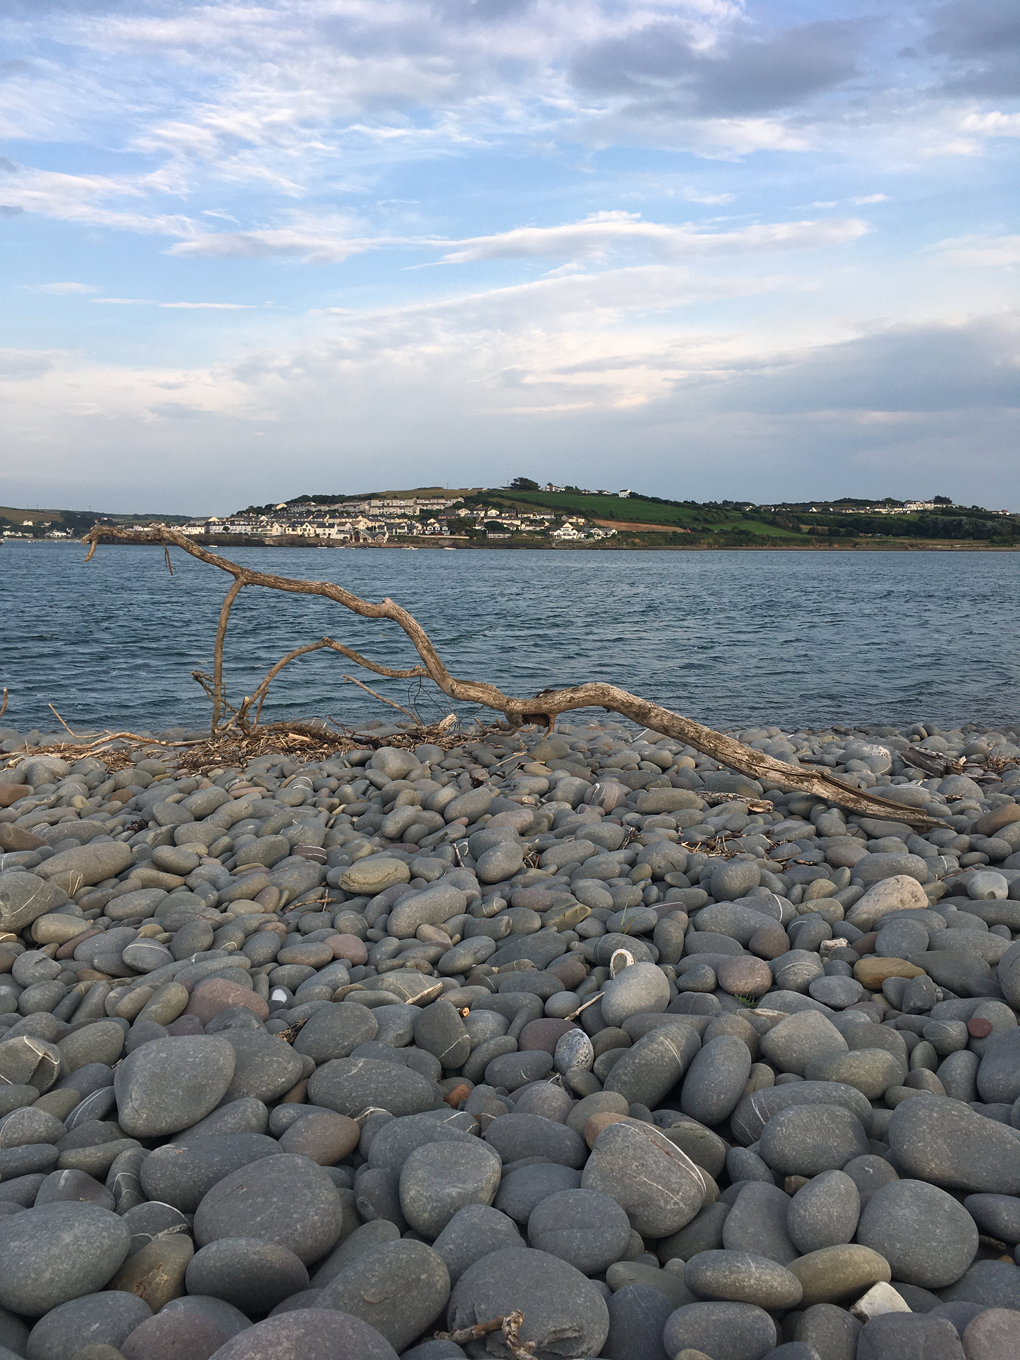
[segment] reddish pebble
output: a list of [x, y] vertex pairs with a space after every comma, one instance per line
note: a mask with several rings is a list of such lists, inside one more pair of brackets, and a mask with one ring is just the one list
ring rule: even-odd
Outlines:
[[0, 785], [0, 808], [6, 808], [11, 806], [16, 802], [32, 793], [32, 786], [15, 784]]
[[991, 1022], [986, 1019], [980, 1018], [973, 1018], [967, 1024], [968, 1033], [973, 1037], [979, 1039], [987, 1037], [993, 1031], [993, 1026]]
[[368, 951], [363, 941], [353, 934], [342, 933], [328, 937], [325, 943], [331, 948], [334, 959], [345, 959], [355, 965], [363, 965], [367, 963], [368, 957]]
[[250, 989], [222, 978], [211, 978], [195, 984], [185, 1014], [197, 1016], [203, 1025], [208, 1023], [214, 1016], [231, 1007], [244, 1007], [251, 1010], [263, 1021], [268, 1018], [269, 1011], [267, 1003]]
[[460, 1084], [451, 1089], [444, 1098], [445, 1103], [456, 1109], [466, 1100], [471, 1093], [472, 1088], [465, 1084]]

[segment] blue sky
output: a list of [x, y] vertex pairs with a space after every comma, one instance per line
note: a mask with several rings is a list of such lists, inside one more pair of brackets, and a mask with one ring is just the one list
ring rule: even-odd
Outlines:
[[1016, 146], [1020, 130], [1020, 15], [1011, 0], [869, 3], [859, 0], [433, 0], [7, 0], [0, 66], [0, 300], [0, 503], [203, 514], [305, 493], [422, 485], [497, 485], [518, 474], [695, 499], [940, 495], [1018, 510]]

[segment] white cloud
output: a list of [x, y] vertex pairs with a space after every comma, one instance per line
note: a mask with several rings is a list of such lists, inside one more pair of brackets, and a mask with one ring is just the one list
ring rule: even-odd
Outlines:
[[47, 284], [33, 285], [23, 285], [23, 290], [35, 293], [61, 296], [70, 295], [86, 294], [97, 291], [96, 286], [78, 282], [52, 282]]
[[191, 302], [187, 301], [169, 302], [138, 298], [99, 297], [91, 299], [92, 303], [100, 305], [151, 306], [165, 309], [204, 310], [254, 310], [254, 304], [247, 304], [212, 302]]
[[965, 267], [1002, 267], [1020, 263], [1020, 235], [987, 236], [976, 235], [945, 240], [932, 247], [940, 262]]
[[619, 211], [597, 212], [580, 222], [554, 227], [528, 227], [460, 242], [442, 258], [449, 263], [475, 260], [559, 256], [572, 258], [602, 258], [613, 248], [638, 248], [659, 257], [673, 259], [732, 253], [758, 253], [779, 250], [812, 248], [855, 240], [870, 230], [867, 223], [859, 219], [826, 219], [750, 226], [727, 232], [700, 231], [690, 224], [676, 226], [642, 221], [638, 214]]
[[961, 121], [961, 129], [995, 137], [1020, 137], [1020, 113], [1007, 114], [999, 111], [991, 111], [984, 113], [973, 112], [966, 115]]

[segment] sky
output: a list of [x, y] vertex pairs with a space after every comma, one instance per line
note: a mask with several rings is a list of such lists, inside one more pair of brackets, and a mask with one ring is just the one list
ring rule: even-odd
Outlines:
[[0, 77], [0, 504], [204, 515], [301, 495], [434, 485], [498, 486], [517, 476], [685, 499], [772, 501], [845, 496], [932, 497], [1019, 511], [1016, 156], [1020, 127], [1020, 9], [1005, 0], [347, 0], [5, 0]]

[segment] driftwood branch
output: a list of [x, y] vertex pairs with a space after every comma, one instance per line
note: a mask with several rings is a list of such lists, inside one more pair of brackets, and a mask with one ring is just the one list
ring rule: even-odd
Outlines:
[[446, 1333], [436, 1333], [436, 1339], [447, 1340], [460, 1344], [482, 1339], [493, 1332], [502, 1331], [508, 1354], [512, 1360], [535, 1360], [535, 1342], [521, 1343], [519, 1335], [519, 1330], [524, 1321], [524, 1315], [520, 1310], [516, 1310], [505, 1316], [501, 1316], [473, 1326]]
[[222, 606], [217, 629], [213, 689], [213, 735], [217, 732], [223, 704], [222, 675], [223, 644], [230, 610], [241, 589], [247, 585], [330, 599], [363, 618], [390, 620], [403, 630], [421, 659], [421, 664], [403, 672], [384, 667], [328, 639], [323, 642], [376, 673], [394, 677], [427, 676], [451, 699], [480, 705], [502, 713], [512, 726], [538, 724], [553, 729], [557, 715], [580, 708], [600, 707], [693, 747], [725, 766], [755, 779], [808, 794], [853, 812], [874, 816], [879, 813], [923, 830], [941, 824], [925, 812], [853, 787], [825, 771], [808, 771], [782, 762], [686, 717], [606, 683], [590, 682], [561, 689], [544, 690], [528, 699], [504, 695], [495, 685], [476, 680], [455, 678], [449, 672], [424, 629], [411, 614], [388, 597], [377, 603], [364, 600], [332, 582], [301, 580], [255, 571], [217, 555], [175, 529], [133, 530], [111, 525], [94, 528], [82, 541], [90, 545], [86, 561], [90, 560], [101, 540], [111, 539], [137, 543], [171, 544], [234, 577]]

